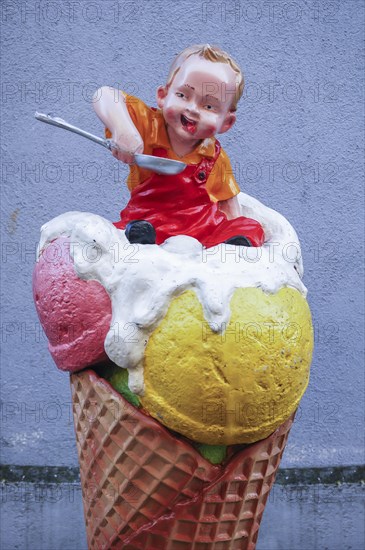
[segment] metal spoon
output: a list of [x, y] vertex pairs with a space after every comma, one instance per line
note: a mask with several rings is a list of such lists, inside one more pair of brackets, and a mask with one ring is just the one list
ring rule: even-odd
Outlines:
[[[135, 163], [139, 166], [160, 174], [171, 175], [175, 175], [181, 173], [187, 165], [183, 162], [143, 154], [135, 154], [134, 157]], [[38, 120], [72, 132], [82, 136], [109, 149], [118, 149], [117, 145], [110, 139], [101, 138], [79, 128], [68, 123], [64, 120], [58, 117], [53, 117], [46, 114], [36, 112], [34, 117]]]

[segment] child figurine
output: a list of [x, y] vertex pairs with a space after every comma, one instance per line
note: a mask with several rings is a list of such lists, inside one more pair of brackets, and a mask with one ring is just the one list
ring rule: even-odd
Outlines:
[[[231, 57], [219, 48], [208, 45], [191, 45], [178, 55], [171, 66], [167, 84], [157, 88], [157, 104], [159, 109], [147, 106], [139, 99], [108, 87], [102, 87], [94, 97], [100, 97], [94, 104], [94, 109], [106, 127], [106, 136], [112, 139], [118, 148], [113, 150], [114, 157], [130, 165], [130, 173], [127, 183], [132, 195], [125, 209], [121, 211], [121, 220], [115, 224], [117, 228], [125, 229], [128, 240], [133, 243], [160, 244], [173, 235], [187, 235], [195, 238], [207, 248], [222, 243], [244, 246], [261, 246], [265, 240], [262, 226], [255, 220], [241, 216], [239, 204], [236, 196], [240, 191], [233, 175], [229, 159], [214, 134], [227, 132], [235, 124], [237, 103], [242, 94], [244, 84], [241, 70]], [[132, 164], [135, 153], [142, 153], [182, 161], [188, 165], [179, 175], [160, 175]]]

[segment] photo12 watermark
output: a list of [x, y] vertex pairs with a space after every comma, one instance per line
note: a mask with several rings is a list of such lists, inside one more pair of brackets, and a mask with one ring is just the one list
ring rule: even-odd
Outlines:
[[[241, 402], [232, 403], [232, 406], [227, 406], [224, 402], [212, 400], [201, 404], [201, 421], [208, 424], [219, 422], [220, 424], [229, 426], [233, 422], [238, 425], [247, 426], [255, 425], [257, 418], [264, 418], [268, 421], [274, 422], [281, 418], [285, 418], [288, 414], [287, 408], [281, 407], [277, 401], [268, 400], [263, 403]], [[341, 410], [338, 401], [315, 401], [304, 407], [300, 404], [295, 412], [294, 422], [300, 422], [302, 425], [307, 424], [313, 428], [320, 430], [325, 426], [329, 427], [340, 423], [340, 414]]]
[[[38, 321], [25, 321], [17, 319], [17, 320], [2, 321], [0, 326], [1, 340], [1, 344], [12, 344], [23, 345], [31, 343], [35, 344], [51, 341], [53, 346], [61, 345], [67, 342], [76, 341], [82, 334], [84, 330], [78, 319], [73, 322], [61, 320], [54, 323], [47, 322], [47, 336], [45, 333], [41, 323]], [[95, 341], [99, 341], [103, 342], [107, 334], [109, 343], [118, 344], [138, 344], [145, 341], [145, 336], [139, 332], [140, 325], [135, 322], [121, 321], [123, 322], [114, 321], [108, 326], [101, 327], [96, 326], [93, 333]], [[70, 300], [68, 296], [65, 297], [65, 306], [70, 304]], [[39, 300], [39, 296], [35, 296], [36, 301]], [[73, 308], [74, 304], [69, 307]]]
[[101, 263], [105, 255], [109, 255], [112, 263], [117, 265], [118, 263], [129, 264], [137, 264], [140, 260], [140, 254], [143, 250], [143, 244], [118, 241], [111, 241], [106, 249], [94, 241], [84, 242], [73, 240], [60, 236], [60, 238], [48, 244], [41, 250], [38, 242], [29, 243], [23, 240], [19, 241], [14, 239], [1, 242], [1, 264], [35, 264], [40, 258], [44, 264], [49, 264], [53, 266], [60, 265], [65, 262], [72, 263], [75, 256], [85, 264], [95, 265]]
[[304, 2], [295, 2], [284, 0], [257, 0], [253, 1], [233, 0], [235, 1], [211, 2], [205, 1], [201, 3], [200, 13], [202, 23], [214, 22], [219, 22], [223, 25], [273, 25], [282, 23], [289, 27], [297, 23], [303, 22], [329, 25], [340, 23], [343, 12], [344, 5], [337, 1], [320, 2], [316, 0]]
[[126, 425], [130, 424], [135, 425], [138, 421], [136, 417], [138, 410], [122, 399], [112, 399], [106, 411], [104, 404], [90, 397], [85, 403], [81, 403], [76, 400], [72, 402], [64, 402], [59, 399], [50, 399], [45, 401], [17, 400], [5, 400], [0, 402], [0, 420], [3, 427], [8, 424], [16, 424], [18, 428], [22, 426], [33, 427], [38, 427], [49, 424], [54, 425], [63, 423], [72, 424], [74, 414], [78, 418], [82, 418], [79, 428], [84, 432], [89, 432], [96, 426], [107, 422], [112, 423], [117, 423], [122, 422]]
[[95, 26], [101, 23], [122, 23], [126, 25], [131, 25], [140, 24], [143, 19], [148, 15], [149, 11], [146, 3], [139, 1], [133, 2], [129, 1], [125, 2], [114, 0], [101, 0], [97, 1], [93, 0], [62, 0], [62, 2], [49, 0], [27, 0], [19, 2], [4, 0], [1, 6], [1, 20], [3, 24], [14, 24], [27, 25], [38, 24], [44, 26], [53, 27], [61, 22], [78, 25], [82, 24], [93, 25]]
[[[1, 85], [1, 102], [5, 105], [24, 103], [44, 108], [53, 107], [57, 104], [64, 106], [77, 104], [84, 102], [91, 104], [100, 101], [103, 93], [103, 90], [99, 83], [94, 81], [77, 81], [60, 79], [15, 81], [3, 79]], [[126, 93], [133, 96], [139, 95], [139, 85], [135, 82], [131, 81], [127, 81], [123, 83], [115, 82], [110, 86], [115, 90], [115, 102], [117, 102], [119, 95], [118, 91], [122, 90]]]

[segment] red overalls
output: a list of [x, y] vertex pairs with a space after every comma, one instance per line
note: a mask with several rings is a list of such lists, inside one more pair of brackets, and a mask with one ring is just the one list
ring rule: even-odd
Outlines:
[[[134, 220], [147, 220], [153, 225], [156, 232], [156, 243], [161, 244], [169, 237], [179, 235], [185, 235], [193, 237], [208, 248], [221, 243], [232, 237], [240, 235], [247, 237], [253, 246], [261, 246], [264, 241], [264, 232], [262, 227], [257, 221], [243, 216], [229, 221], [225, 214], [219, 210], [218, 203], [212, 202], [205, 187], [206, 182], [220, 153], [220, 144], [216, 140], [215, 153], [213, 159], [203, 158], [199, 164], [189, 165], [180, 174], [171, 176], [167, 175], [153, 174], [147, 179], [132, 190], [130, 200], [125, 209], [120, 212], [121, 220], [113, 225], [120, 229], [124, 229], [128, 223]], [[152, 151], [154, 156], [167, 158], [167, 151], [162, 148], [156, 148]]]

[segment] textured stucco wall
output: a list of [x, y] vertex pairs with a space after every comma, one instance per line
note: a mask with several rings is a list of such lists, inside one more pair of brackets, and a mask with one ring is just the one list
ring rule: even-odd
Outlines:
[[122, 2], [117, 0], [38, 2], [30, 1], [18, 3], [2, 1], [2, 213], [2, 410], [1, 427], [3, 464], [76, 466], [77, 460], [72, 423], [68, 376], [57, 371], [48, 353], [32, 301], [31, 278], [40, 226], [55, 215], [72, 210], [86, 210], [115, 221], [128, 196], [123, 181], [128, 171], [102, 148], [65, 132], [42, 125], [33, 118], [35, 110], [51, 112], [101, 136], [102, 128], [92, 109], [91, 95], [102, 84], [119, 86], [153, 104], [156, 86], [163, 83], [172, 57], [188, 44], [199, 42], [217, 43], [233, 54], [244, 70], [247, 87], [239, 108], [237, 125], [220, 140], [229, 154], [241, 189], [284, 214], [294, 224], [302, 243], [305, 277], [315, 327], [316, 343], [311, 380], [289, 440], [283, 466], [294, 467], [360, 464], [363, 456], [363, 188], [363, 84], [362, 47], [364, 2], [360, 0], [343, 2], [285, 1], [219, 2], [168, 1]]

